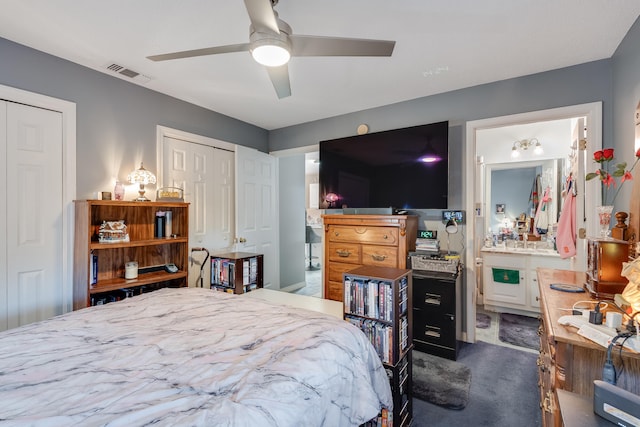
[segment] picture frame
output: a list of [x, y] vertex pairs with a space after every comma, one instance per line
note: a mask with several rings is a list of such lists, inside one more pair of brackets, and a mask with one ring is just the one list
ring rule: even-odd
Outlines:
[[157, 190], [156, 195], [156, 201], [173, 202], [184, 202], [184, 193], [182, 188], [178, 187], [162, 187]]
[[506, 211], [506, 205], [502, 203], [503, 204], [496, 204], [496, 211], [495, 209], [496, 214], [504, 214]]

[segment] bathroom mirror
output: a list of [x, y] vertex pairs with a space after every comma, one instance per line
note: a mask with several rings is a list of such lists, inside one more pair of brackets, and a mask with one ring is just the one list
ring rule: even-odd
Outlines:
[[[489, 233], [516, 232], [521, 239], [526, 229], [537, 239], [534, 232], [536, 213], [540, 204], [540, 200], [547, 196], [541, 229], [547, 229], [557, 223], [562, 201], [562, 190], [570, 170], [571, 156], [575, 156], [573, 132], [578, 125], [579, 118], [563, 119], [484, 129], [476, 133], [476, 153], [478, 166], [478, 183], [480, 187], [476, 194], [480, 196], [476, 201], [482, 208], [480, 212], [481, 219], [482, 237]], [[504, 206], [499, 212], [496, 206]], [[537, 194], [532, 194], [535, 187]]]
[[[564, 183], [566, 160], [559, 158], [536, 161], [512, 162], [491, 164], [485, 165], [485, 204], [486, 208], [485, 223], [485, 229], [494, 233], [500, 232], [505, 229], [509, 229], [521, 235], [525, 232], [532, 233], [537, 225], [540, 233], [544, 234], [548, 228], [557, 222], [561, 204], [561, 196]], [[503, 206], [503, 209], [492, 209], [496, 206]]]

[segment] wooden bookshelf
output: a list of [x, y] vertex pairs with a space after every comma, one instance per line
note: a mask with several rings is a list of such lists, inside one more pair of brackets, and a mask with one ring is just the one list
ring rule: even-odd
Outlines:
[[343, 274], [343, 302], [345, 319], [361, 329], [371, 340], [387, 372], [393, 397], [393, 410], [380, 416], [386, 420], [388, 427], [396, 426], [405, 427], [412, 423], [412, 352], [413, 346], [412, 315], [412, 270], [387, 267], [363, 266]]
[[[179, 287], [188, 285], [188, 203], [176, 202], [165, 203], [161, 202], [114, 201], [100, 200], [76, 200], [75, 206], [74, 269], [74, 310], [89, 306], [95, 297], [124, 289], [133, 289], [137, 292], [162, 287]], [[128, 241], [123, 241], [104, 243], [99, 241], [98, 234], [100, 225], [105, 221], [118, 221], [122, 219], [127, 227]], [[161, 211], [172, 213], [172, 237], [154, 238], [156, 213]], [[131, 261], [137, 261], [140, 271], [136, 279], [124, 279], [125, 263]], [[178, 272], [170, 273], [163, 270], [144, 272], [145, 268], [161, 266], [173, 262], [178, 268]], [[91, 262], [92, 254], [97, 257], [97, 282], [91, 285]]]
[[263, 255], [254, 253], [244, 252], [229, 252], [227, 253], [215, 254], [211, 256], [211, 288], [217, 290], [238, 294], [242, 294], [258, 288], [263, 288]]

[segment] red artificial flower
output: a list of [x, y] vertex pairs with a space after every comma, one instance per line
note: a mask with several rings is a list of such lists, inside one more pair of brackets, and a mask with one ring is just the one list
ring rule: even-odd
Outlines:
[[[602, 165], [594, 172], [587, 173], [585, 179], [588, 181], [597, 177], [599, 178], [603, 186], [602, 203], [613, 205], [624, 182], [633, 179], [632, 172], [637, 164], [640, 160], [640, 148], [635, 153], [636, 159], [631, 168], [627, 169], [627, 162], [621, 162], [610, 166], [610, 162], [614, 160], [614, 148], [608, 148], [594, 152], [593, 161]], [[611, 200], [608, 199], [607, 190], [612, 186], [617, 188]], [[620, 185], [617, 187], [616, 178], [620, 178]], [[613, 167], [613, 171], [609, 172], [610, 167]]]
[[593, 157], [594, 157], [594, 161], [600, 163], [604, 161], [603, 154], [604, 154], [602, 150], [601, 150], [594, 152]]
[[603, 150], [603, 154], [604, 160], [609, 161], [613, 160], [614, 156], [614, 149], [612, 148], [607, 148]]
[[612, 175], [608, 173], [605, 173], [605, 176], [601, 178], [604, 185], [608, 186], [609, 188], [612, 184], [615, 188], [616, 184], [616, 183]]

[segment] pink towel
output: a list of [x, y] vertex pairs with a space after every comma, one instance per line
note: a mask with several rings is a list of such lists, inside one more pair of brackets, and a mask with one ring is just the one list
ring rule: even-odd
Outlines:
[[576, 255], [576, 210], [575, 197], [572, 190], [572, 185], [576, 184], [570, 181], [564, 198], [563, 205], [558, 223], [556, 241], [557, 250], [561, 258], [568, 258]]

